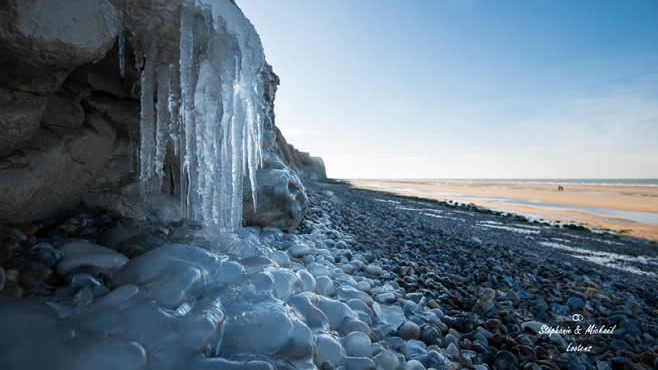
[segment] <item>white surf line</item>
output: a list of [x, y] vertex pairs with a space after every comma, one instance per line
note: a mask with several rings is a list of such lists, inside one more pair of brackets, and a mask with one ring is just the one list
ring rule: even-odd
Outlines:
[[482, 221], [478, 221], [478, 223], [486, 224], [497, 225], [504, 225], [504, 223], [496, 221], [490, 220], [484, 220]]
[[466, 222], [466, 220], [462, 218], [460, 218], [445, 216], [436, 214], [428, 213], [420, 213], [423, 215], [435, 218], [438, 218], [449, 219], [464, 222]]
[[399, 206], [397, 207], [395, 207], [395, 209], [407, 211], [413, 211], [422, 212], [422, 209], [415, 208], [411, 207]]
[[540, 241], [539, 244], [543, 246], [566, 251], [571, 253], [574, 257], [592, 262], [601, 265], [607, 266], [633, 273], [654, 276], [658, 276], [653, 272], [641, 270], [632, 266], [620, 265], [617, 262], [626, 262], [637, 263], [654, 267], [658, 266], [658, 259], [645, 256], [633, 256], [607, 252], [599, 251], [592, 251], [587, 249], [568, 246], [563, 244], [545, 241]]
[[542, 230], [548, 227], [544, 226], [532, 225], [520, 224], [513, 224], [514, 227], [518, 227], [537, 230]]
[[482, 224], [482, 223], [476, 226], [483, 228], [497, 229], [509, 231], [521, 234], [538, 234], [541, 232], [538, 230], [534, 230], [518, 228], [500, 225], [490, 224]]
[[396, 204], [401, 204], [401, 202], [392, 200], [388, 200], [384, 199], [375, 198], [374, 201], [385, 203]]

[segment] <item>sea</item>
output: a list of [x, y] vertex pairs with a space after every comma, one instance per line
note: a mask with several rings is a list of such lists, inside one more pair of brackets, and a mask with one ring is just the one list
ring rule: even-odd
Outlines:
[[540, 184], [562, 185], [566, 184], [581, 185], [618, 186], [658, 186], [658, 179], [653, 179], [649, 178], [643, 179], [602, 178], [592, 179], [594, 178], [584, 179], [563, 179], [557, 178], [535, 179], [517, 179], [483, 178], [481, 179], [406, 179], [401, 181], [425, 181], [437, 183], [449, 183], [453, 182], [466, 183], [486, 183], [495, 182], [499, 183]]

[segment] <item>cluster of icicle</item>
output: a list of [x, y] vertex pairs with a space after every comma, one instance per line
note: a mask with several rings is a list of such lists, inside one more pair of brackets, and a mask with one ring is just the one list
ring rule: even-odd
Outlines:
[[[181, 11], [180, 27], [179, 60], [159, 60], [158, 50], [152, 49], [145, 53], [141, 78], [140, 179], [142, 194], [160, 193], [166, 179], [174, 179], [174, 186], [181, 199], [181, 204], [187, 218], [228, 229], [242, 226], [243, 184], [246, 178], [250, 183], [254, 206], [256, 201], [255, 174], [261, 163], [262, 130], [265, 111], [264, 86], [261, 73], [265, 65], [265, 58], [259, 37], [254, 28], [235, 5], [228, 0], [199, 0], [185, 2]], [[178, 173], [165, 175], [165, 161], [177, 161]], [[120, 38], [120, 57], [124, 56], [124, 40]], [[119, 63], [123, 72], [124, 60]]]

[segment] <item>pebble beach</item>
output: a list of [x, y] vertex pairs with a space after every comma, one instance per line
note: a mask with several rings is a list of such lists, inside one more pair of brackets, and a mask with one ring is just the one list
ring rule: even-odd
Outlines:
[[[51, 320], [44, 309], [63, 320], [61, 326], [92, 331], [85, 353], [93, 352], [94, 330], [109, 331], [120, 322], [134, 320], [135, 310], [147, 310], [144, 299], [155, 299], [162, 307], [146, 322], [134, 322], [135, 329], [124, 329], [118, 338], [138, 342], [117, 349], [112, 358], [124, 368], [140, 368], [141, 353], [152, 353], [154, 346], [169, 349], [154, 356], [174, 369], [201, 347], [204, 361], [191, 363], [190, 368], [204, 368], [209, 361], [220, 368], [253, 369], [296, 368], [393, 369], [653, 369], [658, 363], [657, 275], [658, 251], [653, 241], [529, 221], [523, 218], [479, 208], [356, 189], [344, 183], [308, 183], [307, 190], [311, 205], [299, 229], [289, 235], [274, 229], [246, 228], [239, 237], [210, 235], [207, 230], [183, 222], [163, 225], [156, 222], [138, 223], [89, 210], [61, 219], [38, 223], [5, 226], [2, 246], [0, 308], [6, 329], [0, 340], [12, 360], [24, 349], [11, 345], [11, 336], [26, 332], [16, 302], [28, 302], [41, 312], [28, 322], [33, 329]], [[214, 312], [215, 326], [201, 331], [193, 318]], [[55, 334], [23, 334], [30, 344], [50, 348], [43, 340]], [[66, 346], [51, 356], [63, 356], [57, 363], [76, 368]], [[204, 283], [189, 284], [189, 271], [206, 271]], [[180, 322], [167, 334], [170, 322]], [[215, 337], [222, 326], [221, 340]], [[258, 326], [268, 330], [259, 334]]]

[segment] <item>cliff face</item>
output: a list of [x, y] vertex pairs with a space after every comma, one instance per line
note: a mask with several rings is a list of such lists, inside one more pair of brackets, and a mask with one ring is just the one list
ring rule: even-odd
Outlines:
[[286, 164], [297, 171], [300, 176], [311, 180], [320, 181], [327, 179], [325, 167], [322, 158], [312, 156], [307, 152], [303, 152], [296, 149], [293, 145], [288, 143], [280, 130], [275, 126], [276, 142], [276, 150]]
[[[139, 189], [140, 156], [143, 133], [144, 111], [144, 69], [154, 60], [175, 66], [179, 63], [181, 22], [184, 5], [182, 0], [156, 0], [145, 2], [114, 0], [9, 0], [0, 5], [0, 220], [14, 222], [47, 217], [88, 198], [91, 204], [110, 208], [136, 200]], [[297, 226], [308, 201], [298, 175], [318, 178], [302, 154], [288, 146], [274, 123], [273, 104], [278, 79], [268, 65], [255, 79], [264, 79], [263, 99], [266, 103], [263, 127], [263, 166], [252, 175], [258, 185], [255, 208], [250, 186], [244, 185], [244, 219], [247, 224], [279, 227], [289, 231]], [[157, 192], [181, 198], [180, 166], [174, 142], [165, 138], [161, 184], [155, 187]], [[248, 50], [240, 50], [228, 29], [225, 46], [219, 46], [225, 57], [244, 58]], [[195, 46], [211, 55], [215, 46], [200, 34], [195, 41]], [[203, 28], [204, 20], [213, 17], [198, 11], [192, 15], [197, 28]], [[195, 60], [194, 83], [199, 80], [199, 62]], [[174, 94], [167, 102], [175, 107], [181, 103]], [[228, 66], [212, 66], [221, 74]], [[221, 7], [236, 6], [227, 0]], [[157, 49], [157, 55], [147, 51]]]

